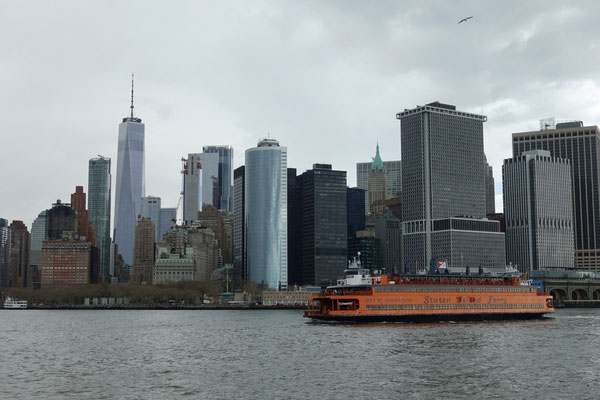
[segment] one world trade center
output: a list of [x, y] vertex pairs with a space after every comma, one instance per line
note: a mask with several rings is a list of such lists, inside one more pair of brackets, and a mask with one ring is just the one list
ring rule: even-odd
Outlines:
[[114, 232], [114, 240], [125, 263], [129, 265], [133, 265], [133, 259], [135, 226], [140, 210], [141, 199], [145, 194], [145, 174], [144, 170], [145, 138], [145, 127], [140, 118], [134, 117], [133, 92], [133, 78], [132, 81], [130, 115], [122, 120], [119, 129], [117, 166]]

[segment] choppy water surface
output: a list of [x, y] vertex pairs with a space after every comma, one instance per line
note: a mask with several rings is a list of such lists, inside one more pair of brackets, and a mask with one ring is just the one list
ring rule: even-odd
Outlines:
[[227, 398], [250, 399], [340, 399], [353, 398], [376, 399], [490, 398], [509, 399], [540, 398], [600, 398], [600, 309], [558, 310], [552, 317], [542, 321], [473, 323], [351, 325], [312, 323], [303, 318], [301, 311], [4, 311], [0, 311], [0, 397], [5, 399], [22, 398], [116, 399]]

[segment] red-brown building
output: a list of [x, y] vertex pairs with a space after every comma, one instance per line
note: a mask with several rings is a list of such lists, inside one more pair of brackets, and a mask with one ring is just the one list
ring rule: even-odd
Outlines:
[[11, 234], [10, 277], [10, 287], [26, 287], [29, 279], [29, 247], [30, 235], [25, 224], [21, 221], [17, 220], [13, 220], [9, 227]]
[[89, 217], [88, 212], [86, 208], [86, 195], [83, 190], [83, 186], [76, 186], [75, 193], [71, 194], [71, 207], [75, 210], [76, 214], [76, 219], [77, 233], [80, 237], [83, 236], [89, 239]]
[[63, 238], [55, 240], [51, 240], [43, 242], [42, 250], [41, 271], [41, 287], [57, 287], [88, 284], [90, 280], [92, 246], [89, 242], [76, 239], [73, 232], [65, 232]]

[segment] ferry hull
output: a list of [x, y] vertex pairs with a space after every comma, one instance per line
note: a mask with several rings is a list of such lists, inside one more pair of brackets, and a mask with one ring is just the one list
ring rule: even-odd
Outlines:
[[512, 320], [531, 320], [544, 318], [544, 312], [538, 313], [496, 313], [492, 314], [486, 313], [452, 314], [438, 314], [400, 315], [309, 315], [304, 316], [308, 318], [319, 321], [347, 322], [358, 323], [383, 322], [401, 322], [416, 323], [439, 322], [493, 321]]

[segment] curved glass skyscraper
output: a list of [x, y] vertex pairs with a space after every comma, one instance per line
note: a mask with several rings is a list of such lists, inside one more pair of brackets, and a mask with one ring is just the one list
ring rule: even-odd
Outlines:
[[145, 150], [145, 127], [141, 119], [133, 117], [133, 85], [132, 92], [131, 115], [125, 118], [119, 126], [119, 133], [117, 166], [114, 235], [114, 241], [118, 246], [118, 250], [127, 265], [133, 265], [133, 257], [135, 226], [140, 211], [141, 199], [145, 194], [144, 154]]
[[287, 147], [280, 147], [278, 141], [271, 139], [264, 139], [259, 141], [257, 147], [246, 150], [245, 157], [245, 209], [244, 213], [246, 232], [248, 281], [266, 285], [270, 288], [287, 288], [288, 265], [287, 226]]

